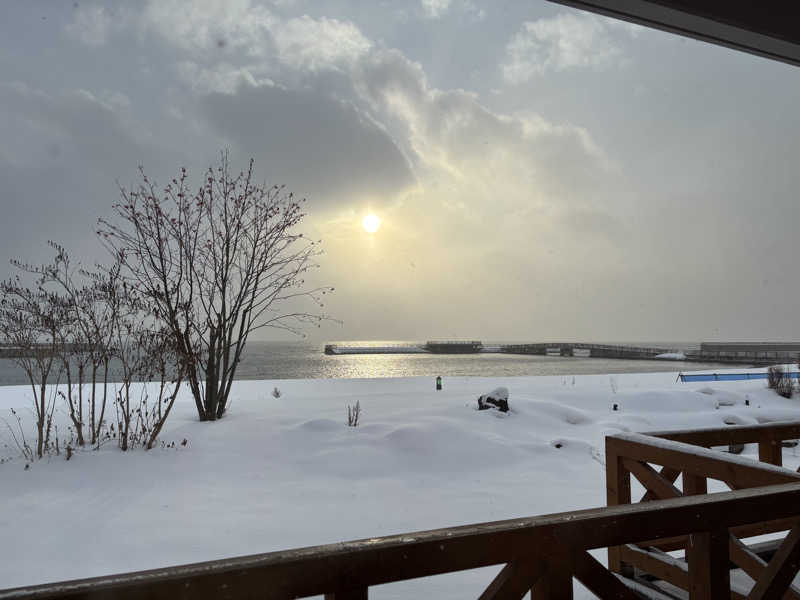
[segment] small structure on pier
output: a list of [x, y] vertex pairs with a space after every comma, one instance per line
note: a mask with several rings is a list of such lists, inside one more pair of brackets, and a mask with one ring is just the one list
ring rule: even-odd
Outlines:
[[474, 341], [428, 341], [425, 345], [425, 349], [432, 353], [452, 354], [471, 353], [478, 353], [483, 349], [483, 345], [481, 341], [472, 340]]

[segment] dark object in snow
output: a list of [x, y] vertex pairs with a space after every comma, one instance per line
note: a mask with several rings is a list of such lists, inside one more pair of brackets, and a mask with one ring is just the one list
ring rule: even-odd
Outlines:
[[745, 405], [748, 406], [750, 405], [750, 402], [748, 398], [746, 398], [745, 401]]
[[436, 389], [437, 391], [442, 389], [442, 378], [441, 376], [437, 376], [436, 379]]
[[798, 446], [798, 440], [785, 440], [781, 442], [781, 444], [783, 448], [793, 448]]
[[616, 403], [615, 402], [612, 406], [612, 411], [618, 411], [618, 404]]
[[564, 445], [560, 443], [559, 443], [555, 443], [554, 446], [555, 448], [559, 449]]
[[738, 444], [729, 444], [728, 451], [729, 453], [736, 454], [741, 454], [744, 449], [745, 444], [741, 443], [736, 443]]
[[508, 390], [504, 387], [499, 387], [487, 394], [482, 395], [478, 397], [478, 410], [496, 409], [504, 413], [509, 411], [508, 398]]

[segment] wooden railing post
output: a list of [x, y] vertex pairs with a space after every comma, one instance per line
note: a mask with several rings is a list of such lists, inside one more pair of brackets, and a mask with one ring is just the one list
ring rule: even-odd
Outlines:
[[695, 533], [690, 535], [687, 556], [689, 571], [689, 590], [690, 600], [711, 600], [725, 598], [730, 598], [729, 534], [727, 529]]
[[781, 440], [767, 439], [763, 439], [759, 441], [759, 460], [773, 465], [782, 466], [782, 445]]
[[[616, 441], [611, 437], [606, 437], [606, 472], [607, 506], [613, 506], [631, 503], [631, 485], [630, 474], [623, 464], [623, 458], [618, 451]], [[608, 551], [608, 568], [613, 572], [632, 577], [634, 571], [620, 560], [620, 546], [609, 546]]]
[[552, 554], [547, 559], [545, 572], [534, 585], [531, 591], [531, 600], [573, 600], [573, 570], [572, 557], [568, 554]]
[[329, 593], [324, 594], [324, 600], [368, 600], [368, 587], [362, 587], [360, 588], [356, 588]]

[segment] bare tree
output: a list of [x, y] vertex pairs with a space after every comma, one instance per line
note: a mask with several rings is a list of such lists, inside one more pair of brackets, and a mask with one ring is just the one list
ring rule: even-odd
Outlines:
[[169, 331], [186, 368], [186, 376], [201, 420], [216, 420], [224, 414], [235, 373], [249, 335], [258, 328], [274, 327], [299, 333], [302, 326], [326, 318], [297, 307], [299, 300], [311, 300], [321, 309], [323, 296], [333, 288], [306, 286], [305, 277], [319, 253], [318, 242], [309, 240], [295, 230], [304, 217], [301, 204], [279, 186], [269, 187], [254, 180], [252, 159], [246, 172], [231, 174], [226, 153], [217, 168], [209, 168], [202, 186], [192, 193], [185, 169], [162, 190], [140, 170], [142, 182], [132, 190], [121, 189], [121, 202], [115, 206], [120, 223], [100, 219], [98, 232], [105, 244], [120, 259], [126, 274], [148, 302], [156, 319]]
[[36, 455], [39, 459], [48, 451], [55, 403], [54, 385], [49, 396], [47, 392], [48, 379], [52, 376], [60, 377], [61, 362], [59, 358], [63, 336], [62, 329], [68, 318], [67, 310], [61, 298], [46, 289], [46, 285], [55, 270], [60, 267], [58, 255], [53, 264], [34, 266], [16, 261], [11, 263], [22, 271], [36, 275], [36, 280], [32, 287], [25, 286], [19, 275], [0, 283], [0, 331], [5, 339], [11, 346], [14, 361], [23, 369], [31, 386], [37, 431]]

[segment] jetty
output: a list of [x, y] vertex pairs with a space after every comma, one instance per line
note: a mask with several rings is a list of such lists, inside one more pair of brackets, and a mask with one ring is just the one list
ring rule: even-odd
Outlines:
[[706, 342], [691, 348], [683, 348], [573, 342], [547, 342], [494, 344], [488, 345], [478, 340], [463, 341], [437, 341], [402, 343], [382, 345], [346, 344], [325, 344], [324, 352], [329, 355], [352, 354], [418, 354], [422, 353], [445, 354], [503, 353], [507, 354], [624, 359], [633, 360], [677, 360], [694, 362], [723, 363], [760, 366], [800, 361], [800, 343], [774, 342], [748, 343], [728, 343]]

